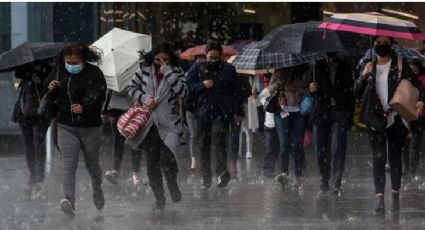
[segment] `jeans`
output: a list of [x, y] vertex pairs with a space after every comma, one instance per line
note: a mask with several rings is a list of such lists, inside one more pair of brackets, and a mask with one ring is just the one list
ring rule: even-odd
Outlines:
[[385, 184], [386, 178], [385, 171], [385, 167], [387, 160], [387, 140], [388, 142], [388, 158], [390, 166], [391, 184], [392, 190], [398, 191], [401, 187], [402, 165], [402, 153], [406, 136], [407, 134], [407, 130], [401, 120], [400, 116], [396, 116], [394, 124], [383, 132], [376, 131], [369, 129], [369, 140], [372, 148], [373, 156], [373, 169], [375, 189], [376, 194], [383, 194], [385, 189]]
[[347, 146], [347, 133], [350, 122], [349, 117], [351, 117], [348, 111], [342, 110], [337, 110], [336, 108], [332, 108], [331, 113], [317, 118], [313, 124], [313, 131], [315, 147], [315, 151], [317, 158], [318, 166], [322, 179], [322, 185], [327, 188], [329, 179], [331, 179], [331, 182], [334, 188], [340, 188], [345, 165], [346, 152]]
[[[114, 159], [114, 170], [115, 170], [119, 171], [120, 169], [124, 151], [125, 138], [120, 134], [117, 128], [117, 125], [118, 119], [114, 119], [111, 123], [113, 132], [114, 134], [114, 149], [113, 153]], [[136, 150], [132, 149], [131, 152], [132, 154], [131, 159], [133, 167], [133, 172], [139, 172], [141, 162], [142, 158], [142, 153], [140, 150]]]
[[423, 134], [425, 127], [425, 118], [421, 117], [420, 119], [412, 122], [410, 124], [412, 134], [411, 138], [407, 138], [405, 144], [403, 159], [404, 167], [404, 173], [407, 175], [409, 172], [411, 176], [415, 176], [416, 174], [417, 167], [419, 163], [420, 157], [421, 145]]
[[101, 131], [101, 127], [87, 128], [77, 128], [58, 124], [58, 141], [61, 154], [62, 152], [63, 170], [63, 184], [64, 196], [74, 204], [75, 198], [76, 168], [77, 170], [80, 150], [82, 150], [86, 166], [92, 181], [92, 187], [94, 191], [101, 189], [102, 179], [102, 171], [99, 162], [100, 145], [99, 138]]
[[178, 166], [175, 158], [172, 152], [164, 143], [160, 137], [156, 126], [152, 126], [150, 129], [141, 146], [146, 152], [147, 168], [147, 173], [149, 180], [149, 182], [157, 202], [165, 202], [164, 188], [163, 181], [163, 174], [164, 174], [169, 190], [174, 189], [178, 187], [177, 182]]
[[228, 135], [229, 125], [229, 121], [223, 121], [219, 120], [217, 121], [207, 122], [203, 122], [201, 127], [202, 132], [203, 144], [201, 158], [201, 163], [203, 178], [205, 183], [211, 182], [212, 177], [211, 160], [211, 146], [214, 145], [216, 152], [216, 174], [219, 175], [227, 171], [227, 155], [226, 138]]
[[23, 135], [25, 143], [25, 148], [26, 152], [25, 154], [27, 165], [29, 170], [30, 178], [30, 184], [36, 183], [44, 181], [44, 175], [46, 160], [46, 152], [45, 139], [47, 130], [49, 126], [48, 122], [37, 120], [38, 121], [33, 121], [25, 120], [27, 121], [20, 122], [19, 125]]
[[289, 173], [289, 163], [290, 153], [292, 149], [294, 152], [295, 167], [294, 170], [297, 177], [302, 175], [302, 171], [305, 157], [303, 146], [303, 139], [305, 130], [306, 122], [303, 116], [298, 112], [291, 112], [288, 117], [284, 118], [281, 117], [280, 112], [276, 112], [274, 117], [276, 128], [277, 133], [279, 141], [279, 154], [281, 158], [281, 173]]
[[275, 128], [269, 128], [265, 126], [264, 127], [264, 140], [265, 152], [263, 168], [265, 170], [269, 170], [269, 172], [273, 172], [275, 167], [275, 163], [277, 159], [278, 155], [278, 146], [279, 148], [278, 141], [278, 136]]

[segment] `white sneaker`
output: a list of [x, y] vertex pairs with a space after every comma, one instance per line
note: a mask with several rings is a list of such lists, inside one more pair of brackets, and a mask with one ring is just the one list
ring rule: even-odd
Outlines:
[[106, 180], [113, 184], [118, 184], [119, 172], [116, 170], [109, 170], [111, 171], [106, 171], [105, 176]]
[[139, 186], [141, 181], [140, 176], [138, 173], [133, 173], [133, 177], [132, 178], [134, 187], [135, 186]]
[[252, 152], [246, 152], [246, 159], [251, 159], [253, 156]]

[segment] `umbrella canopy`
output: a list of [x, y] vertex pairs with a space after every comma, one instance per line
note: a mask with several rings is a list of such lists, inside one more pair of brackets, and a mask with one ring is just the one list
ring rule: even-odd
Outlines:
[[333, 31], [326, 31], [319, 28], [320, 22], [316, 21], [311, 21], [307, 22], [279, 26], [266, 35], [263, 40], [259, 42], [258, 46], [266, 52], [281, 52], [299, 54], [297, 53], [316, 52], [330, 52], [343, 51], [349, 49], [356, 49], [356, 44], [360, 41], [364, 40], [365, 38], [355, 34], [350, 33], [346, 34]]
[[[424, 64], [425, 64], [425, 56], [418, 52], [416, 49], [402, 46], [398, 45], [395, 45], [394, 48], [396, 54], [405, 58], [410, 62], [411, 61], [414, 59], [418, 59], [419, 60]], [[376, 52], [372, 49], [370, 49], [366, 51], [364, 55], [359, 61], [359, 62], [358, 66], [362, 65], [364, 61], [370, 59], [374, 59], [376, 56]]]
[[[194, 57], [200, 55], [205, 55], [205, 51], [206, 45], [201, 45], [195, 47], [189, 48], [182, 53], [180, 54], [180, 58], [184, 60], [192, 61], [196, 58]], [[229, 46], [226, 46], [222, 45], [223, 52], [223, 56], [230, 56], [238, 54], [238, 51], [234, 49]]]
[[99, 68], [103, 71], [108, 88], [112, 90], [120, 92], [124, 88], [126, 87], [139, 66], [139, 51], [148, 52], [152, 49], [152, 42], [151, 36], [132, 32], [116, 28], [114, 28], [91, 45], [98, 47], [103, 50], [104, 56], [100, 65]]
[[357, 13], [335, 14], [330, 17], [328, 21], [324, 22], [320, 25], [320, 28], [328, 29], [338, 31], [344, 31], [375, 36], [386, 36], [406, 39], [415, 40], [425, 40], [425, 36], [416, 25], [412, 22], [392, 17], [375, 12], [368, 12], [366, 13]]
[[55, 57], [59, 53], [61, 49], [71, 44], [67, 42], [25, 42], [23, 44], [1, 54], [0, 57], [0, 70], [1, 72], [14, 70], [15, 68], [38, 60], [42, 60]]
[[232, 63], [234, 65], [238, 72], [255, 71], [258, 73], [261, 71], [266, 72], [270, 72], [271, 69], [290, 67], [319, 60], [323, 59], [327, 56], [323, 53], [319, 52], [297, 54], [285, 53], [275, 53], [265, 52], [260, 47], [259, 49], [258, 43], [252, 43], [243, 49], [242, 53], [236, 57]]

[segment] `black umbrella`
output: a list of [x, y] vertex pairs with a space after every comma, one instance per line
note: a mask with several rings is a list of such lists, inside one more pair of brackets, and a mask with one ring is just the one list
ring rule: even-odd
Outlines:
[[335, 52], [360, 48], [364, 44], [369, 45], [367, 37], [352, 33], [331, 31], [318, 28], [321, 22], [315, 21], [310, 21], [308, 22], [291, 24], [279, 26], [266, 35], [262, 41], [257, 45], [266, 52], [284, 52], [298, 54], [298, 53], [321, 52]]
[[59, 53], [61, 49], [73, 43], [65, 42], [25, 42], [25, 43], [0, 55], [0, 71], [2, 72], [7, 71], [11, 71], [15, 68], [38, 60], [42, 60], [54, 57]]

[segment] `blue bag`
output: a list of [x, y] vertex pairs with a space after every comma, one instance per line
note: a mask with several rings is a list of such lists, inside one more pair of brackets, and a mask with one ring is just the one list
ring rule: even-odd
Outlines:
[[302, 100], [301, 101], [300, 108], [300, 112], [302, 116], [309, 116], [311, 113], [313, 108], [314, 98], [310, 96], [303, 96]]

